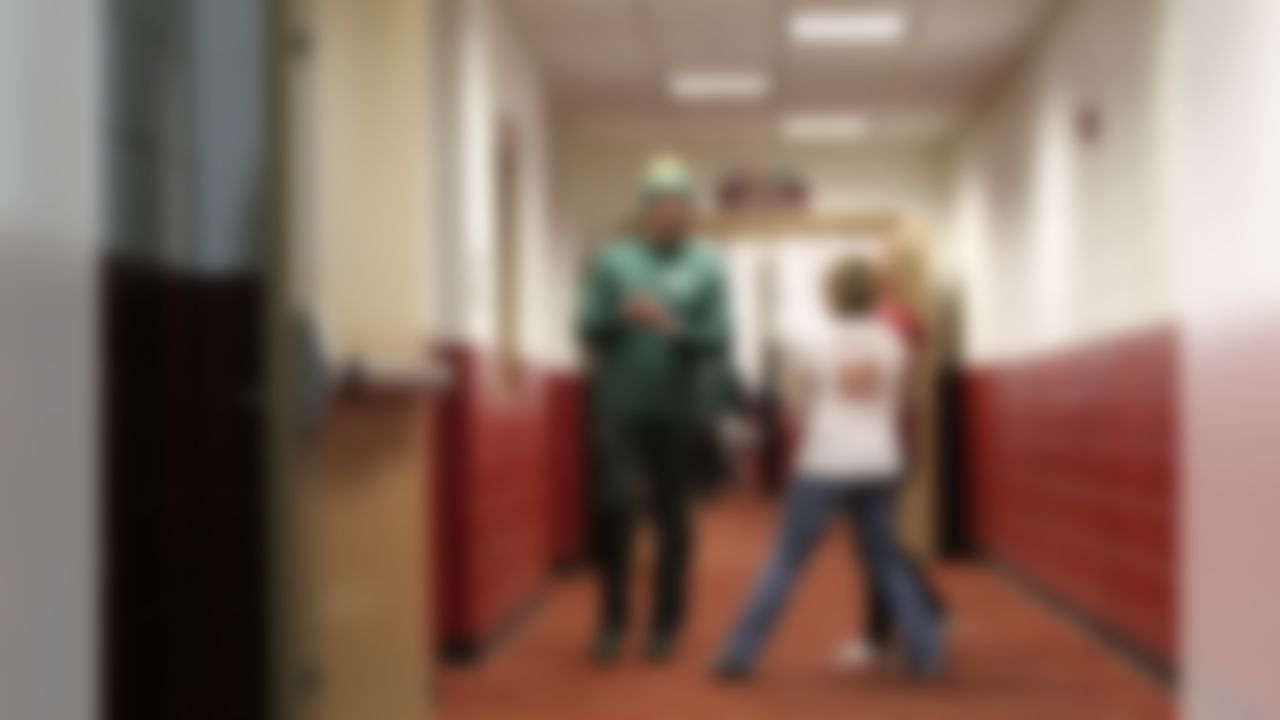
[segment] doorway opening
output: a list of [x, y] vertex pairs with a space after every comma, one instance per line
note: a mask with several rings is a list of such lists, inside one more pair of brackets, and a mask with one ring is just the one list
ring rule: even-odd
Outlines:
[[496, 208], [495, 277], [495, 318], [498, 386], [507, 397], [518, 393], [523, 384], [523, 368], [521, 359], [523, 338], [521, 299], [523, 288], [521, 267], [524, 259], [521, 246], [521, 164], [519, 135], [509, 123], [503, 123], [500, 127], [495, 173]]

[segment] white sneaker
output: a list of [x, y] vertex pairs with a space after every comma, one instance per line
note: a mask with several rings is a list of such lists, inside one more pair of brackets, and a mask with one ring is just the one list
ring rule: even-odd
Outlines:
[[857, 638], [848, 641], [839, 646], [834, 656], [834, 662], [838, 667], [846, 669], [864, 669], [873, 665], [880, 659], [880, 651], [865, 638]]

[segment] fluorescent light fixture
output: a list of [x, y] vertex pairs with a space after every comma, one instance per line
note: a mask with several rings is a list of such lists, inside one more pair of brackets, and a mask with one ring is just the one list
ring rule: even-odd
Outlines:
[[870, 122], [866, 116], [855, 113], [809, 113], [788, 115], [781, 121], [780, 132], [785, 139], [795, 142], [833, 142], [858, 140], [866, 136], [870, 130]]
[[896, 10], [833, 10], [801, 10], [791, 15], [789, 28], [791, 37], [797, 43], [817, 45], [880, 45], [898, 43], [905, 37], [908, 27], [908, 18], [904, 12]]
[[746, 101], [763, 99], [770, 90], [770, 81], [764, 74], [753, 72], [686, 72], [674, 75], [670, 80], [669, 89], [672, 96], [678, 100], [689, 102], [727, 100]]

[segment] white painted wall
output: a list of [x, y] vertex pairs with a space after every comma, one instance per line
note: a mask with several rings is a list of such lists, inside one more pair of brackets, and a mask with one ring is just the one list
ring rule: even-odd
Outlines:
[[3, 460], [0, 500], [0, 710], [5, 717], [87, 720], [98, 716], [98, 526], [97, 287], [104, 231], [101, 174], [104, 99], [101, 94], [102, 28], [99, 4], [88, 0], [0, 3], [0, 170], [0, 426], [0, 456]]
[[[1043, 43], [960, 140], [954, 160], [949, 239], [941, 259], [947, 276], [964, 279], [968, 359], [977, 362], [1039, 353], [1170, 320], [1176, 308], [1168, 216], [1168, 63], [1167, 2], [1156, 0], [1081, 0], [1068, 5]], [[1079, 133], [1079, 117], [1089, 107], [1101, 121], [1101, 135], [1091, 143]]]
[[1252, 316], [1280, 308], [1280, 214], [1276, 212], [1280, 175], [1280, 25], [1280, 4], [1267, 0], [1180, 0], [1177, 21], [1177, 63], [1170, 72], [1176, 83], [1175, 109], [1179, 115], [1176, 136], [1179, 165], [1176, 210], [1180, 231], [1178, 247], [1185, 259], [1180, 268], [1189, 316], [1204, 321]]
[[1280, 717], [1280, 685], [1275, 682], [1280, 661], [1280, 624], [1275, 609], [1280, 597], [1280, 573], [1275, 572], [1275, 511], [1280, 501], [1280, 384], [1275, 381], [1280, 348], [1280, 215], [1277, 211], [1280, 163], [1280, 4], [1270, 0], [1179, 0], [1176, 27], [1177, 62], [1172, 66], [1178, 121], [1174, 137], [1178, 161], [1176, 202], [1177, 240], [1184, 305], [1182, 383], [1182, 512], [1183, 688], [1185, 716], [1193, 720], [1227, 718], [1246, 720]]
[[447, 337], [483, 347], [493, 347], [497, 339], [497, 257], [500, 202], [496, 172], [503, 127], [516, 137], [519, 169], [517, 211], [520, 286], [519, 300], [521, 332], [519, 346], [523, 358], [544, 365], [563, 364], [568, 331], [566, 317], [556, 309], [557, 288], [565, 284], [561, 276], [568, 263], [558, 262], [559, 250], [552, 215], [552, 151], [547, 93], [540, 73], [522, 39], [513, 29], [502, 4], [488, 0], [467, 0], [453, 4], [455, 44], [449, 88], [456, 101], [450, 124], [454, 155], [446, 165], [445, 181], [456, 185], [449, 205], [440, 211], [457, 215], [444, 223], [454, 230], [448, 236], [457, 246], [447, 252], [434, 271], [448, 297], [444, 304], [452, 317], [441, 317]]

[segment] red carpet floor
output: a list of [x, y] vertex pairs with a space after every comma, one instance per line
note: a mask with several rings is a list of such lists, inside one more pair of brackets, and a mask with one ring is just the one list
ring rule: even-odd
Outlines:
[[[613, 669], [598, 669], [586, 661], [595, 614], [594, 585], [584, 576], [555, 584], [539, 612], [479, 666], [447, 669], [440, 689], [443, 720], [800, 720], [834, 718], [1086, 720], [1169, 718], [1176, 715], [1169, 694], [1101, 645], [980, 566], [946, 566], [930, 570], [952, 607], [954, 615], [948, 637], [948, 673], [937, 685], [917, 685], [886, 669], [852, 671], [836, 669], [829, 660], [835, 645], [855, 629], [861, 604], [844, 528], [832, 532], [805, 575], [752, 683], [742, 686], [722, 686], [709, 678], [705, 669], [737, 612], [774, 535], [775, 508], [755, 499], [731, 498], [704, 512], [699, 523], [699, 548], [692, 618], [678, 660], [653, 668], [642, 660], [643, 627], [637, 622], [627, 658]], [[638, 549], [638, 593], [646, 587], [649, 551]], [[635, 617], [647, 617], [642, 603]]]

